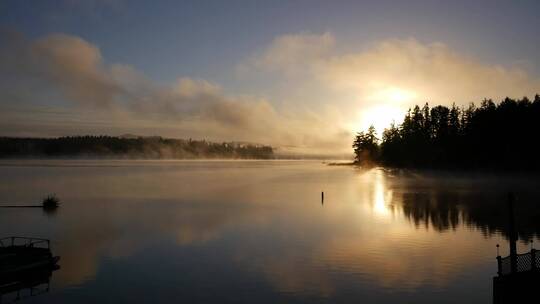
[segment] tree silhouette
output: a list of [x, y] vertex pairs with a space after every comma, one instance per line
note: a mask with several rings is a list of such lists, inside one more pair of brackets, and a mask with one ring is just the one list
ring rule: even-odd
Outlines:
[[540, 131], [540, 95], [536, 94], [533, 101], [526, 97], [516, 100], [507, 97], [497, 104], [490, 99], [484, 99], [477, 108], [472, 102], [468, 107], [459, 108], [454, 103], [451, 108], [441, 105], [430, 108], [427, 102], [421, 109], [418, 105], [407, 111], [400, 126], [393, 124], [383, 132], [380, 146], [372, 128], [365, 133], [361, 132], [356, 136], [353, 146], [355, 151], [355, 162], [360, 163], [367, 159], [391, 166], [408, 167], [458, 168], [485, 169], [489, 168], [519, 170], [540, 170], [540, 146], [535, 141]]
[[377, 138], [375, 129], [373, 125], [368, 128], [368, 130], [366, 133], [362, 132], [357, 133], [353, 146], [355, 154], [355, 161], [357, 164], [368, 165], [374, 163], [378, 158], [379, 150], [378, 143], [379, 139]]
[[47, 138], [20, 138], [0, 137], [0, 158], [10, 158], [51, 157], [55, 158], [66, 157], [98, 157], [121, 158], [176, 159], [211, 158], [234, 158], [267, 159], [274, 158], [273, 148], [269, 146], [231, 142], [227, 143], [216, 143], [200, 140], [168, 139], [156, 136], [150, 137], [138, 137], [134, 138], [103, 136], [77, 136], [73, 137]]

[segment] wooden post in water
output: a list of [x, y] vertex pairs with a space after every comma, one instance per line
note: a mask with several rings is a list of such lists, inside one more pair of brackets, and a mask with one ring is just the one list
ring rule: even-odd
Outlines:
[[508, 196], [508, 201], [509, 223], [509, 231], [510, 259], [511, 273], [517, 273], [517, 233], [515, 229], [514, 208], [514, 203], [515, 199], [514, 195], [511, 191]]

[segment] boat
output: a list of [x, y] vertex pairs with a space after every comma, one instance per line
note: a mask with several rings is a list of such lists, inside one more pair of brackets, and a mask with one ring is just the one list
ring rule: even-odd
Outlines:
[[[50, 241], [46, 239], [13, 236], [0, 239], [0, 303], [7, 294], [14, 294], [14, 299], [21, 299], [21, 290], [29, 289], [29, 296], [33, 296], [43, 292], [47, 292], [49, 288], [49, 282], [52, 272], [60, 268], [57, 264], [61, 258], [52, 254], [50, 247]], [[38, 286], [46, 285], [45, 289], [39, 291]]]
[[60, 258], [59, 256], [53, 256], [50, 247], [50, 241], [46, 239], [22, 237], [9, 237], [0, 239], [0, 273], [3, 275], [7, 275], [19, 272], [45, 267], [52, 267], [57, 264]]

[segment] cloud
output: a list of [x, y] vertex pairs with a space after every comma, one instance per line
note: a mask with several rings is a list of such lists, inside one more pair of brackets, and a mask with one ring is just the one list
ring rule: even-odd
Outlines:
[[519, 67], [490, 64], [462, 55], [441, 43], [423, 43], [413, 39], [391, 39], [370, 44], [361, 49], [346, 52], [330, 32], [320, 34], [306, 33], [281, 35], [240, 64], [243, 72], [239, 77], [247, 91], [258, 78], [269, 93], [265, 96], [231, 94], [212, 81], [182, 76], [167, 84], [157, 83], [131, 65], [105, 62], [97, 46], [79, 37], [65, 34], [52, 34], [30, 41], [18, 32], [0, 32], [0, 79], [1, 135], [32, 135], [111, 134], [134, 133], [140, 134], [257, 142], [278, 146], [285, 150], [315, 153], [351, 153], [350, 142], [353, 133], [374, 123], [379, 132], [393, 120], [399, 121], [408, 107], [425, 102], [433, 104], [465, 104], [485, 98], [501, 99], [506, 96], [516, 97], [531, 96], [540, 91], [540, 80]]
[[275, 39], [261, 52], [249, 60], [242, 70], [251, 78], [253, 74], [264, 73], [278, 74], [279, 91], [294, 92], [298, 104], [307, 101], [313, 104], [325, 104], [341, 110], [343, 117], [350, 129], [363, 129], [373, 123], [380, 131], [394, 120], [399, 122], [407, 109], [415, 104], [429, 103], [450, 105], [454, 102], [459, 105], [465, 105], [471, 102], [479, 102], [485, 98], [500, 100], [507, 96], [518, 98], [525, 96], [531, 97], [540, 91], [540, 79], [518, 66], [486, 63], [459, 53], [441, 42], [423, 43], [413, 38], [405, 39], [390, 39], [372, 43], [359, 50], [343, 52], [331, 33], [286, 35]]
[[538, 92], [540, 88], [540, 79], [529, 74], [519, 66], [507, 66], [485, 63], [473, 58], [458, 53], [443, 43], [437, 42], [424, 44], [415, 39], [390, 39], [371, 44], [362, 50], [345, 53], [338, 53], [334, 36], [328, 32], [320, 35], [312, 34], [286, 35], [275, 38], [264, 50], [249, 60], [249, 65], [253, 70], [278, 72], [284, 75], [289, 75], [294, 71], [303, 71], [308, 73], [311, 78], [301, 80], [305, 82], [312, 81], [326, 90], [344, 94], [353, 92], [359, 99], [371, 102], [386, 96], [380, 92], [400, 90], [413, 92], [418, 101], [430, 101], [438, 103], [448, 103], [455, 102], [464, 104], [473, 101], [479, 101], [485, 98], [501, 99], [507, 96], [515, 97], [530, 96]]
[[116, 96], [122, 93], [122, 88], [112, 80], [105, 66], [103, 66], [100, 52], [98, 48], [77, 37], [61, 34], [53, 34], [34, 41], [28, 41], [17, 33], [2, 33], [1, 39], [4, 43], [0, 50], [0, 78], [4, 84], [3, 91], [15, 97], [20, 101], [31, 101], [42, 98], [50, 98], [51, 95], [56, 97], [61, 96], [67, 100], [76, 102], [82, 105], [94, 107], [101, 107], [113, 105]]
[[115, 96], [122, 94], [122, 88], [111, 79], [109, 72], [102, 64], [102, 60], [100, 52], [98, 48], [79, 38], [62, 34], [54, 34], [41, 39], [31, 45], [30, 54], [30, 61], [37, 66], [43, 74], [42, 77], [52, 85], [57, 85], [64, 95], [71, 100], [86, 104], [97, 106], [108, 106], [114, 103]]
[[276, 72], [280, 71], [284, 71], [290, 74], [297, 73], [310, 66], [322, 58], [332, 55], [332, 51], [335, 45], [335, 39], [331, 33], [327, 32], [321, 35], [308, 33], [294, 34], [289, 34], [276, 37], [264, 50], [250, 59], [250, 65], [263, 70]]
[[[182, 77], [167, 85], [157, 84], [132, 66], [121, 64], [106, 64], [98, 47], [78, 37], [64, 34], [53, 34], [30, 41], [18, 33], [2, 32], [0, 39], [5, 42], [0, 49], [0, 77], [1, 83], [0, 105], [8, 108], [1, 113], [4, 119], [0, 125], [7, 134], [1, 135], [23, 135], [27, 136], [60, 135], [83, 133], [126, 133], [155, 134], [173, 137], [195, 137], [213, 140], [232, 140], [256, 142], [280, 146], [304, 147], [311, 146], [316, 153], [318, 143], [331, 147], [335, 140], [333, 134], [344, 130], [328, 130], [328, 123], [321, 123], [320, 117], [313, 113], [298, 113], [286, 109], [278, 110], [268, 100], [255, 96], [226, 94], [220, 86], [207, 80]], [[292, 39], [286, 38], [282, 43], [289, 43]]]
[[157, 85], [134, 68], [127, 65], [105, 65], [97, 47], [78, 37], [62, 34], [53, 34], [34, 41], [27, 41], [22, 37], [15, 34], [3, 34], [2, 40], [15, 43], [6, 43], [2, 49], [1, 73], [0, 77], [5, 84], [2, 102], [7, 103], [13, 102], [10, 97], [16, 97], [17, 101], [31, 103], [42, 100], [45, 104], [50, 102], [51, 96], [69, 106], [74, 104], [90, 109], [123, 111], [138, 118], [155, 115], [169, 119], [199, 120], [232, 128], [250, 128], [256, 122], [265, 122], [264, 117], [271, 117], [275, 115], [273, 108], [264, 100], [244, 100], [224, 95], [219, 86], [204, 80], [200, 80], [183, 77], [178, 79], [175, 83], [165, 86]]
[[438, 43], [424, 44], [414, 39], [399, 40], [393, 39], [381, 42], [362, 52], [354, 53], [326, 58], [318, 62], [317, 74], [323, 82], [328, 83], [333, 89], [342, 90], [355, 90], [367, 95], [390, 88], [397, 88], [414, 92], [418, 100], [447, 104], [453, 102], [464, 104], [473, 101], [479, 101], [485, 98], [501, 99], [507, 96], [518, 97], [534, 95], [540, 88], [540, 79], [533, 77], [519, 67], [508, 67], [480, 62], [476, 59], [462, 55], [454, 51], [444, 44]]

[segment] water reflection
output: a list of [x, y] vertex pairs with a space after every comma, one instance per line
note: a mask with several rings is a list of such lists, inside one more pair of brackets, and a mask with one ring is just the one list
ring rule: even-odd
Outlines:
[[[55, 274], [55, 293], [42, 302], [98, 302], [113, 298], [118, 301], [167, 302], [172, 298], [183, 299], [187, 302], [297, 302], [348, 302], [359, 300], [369, 303], [394, 303], [406, 298], [415, 303], [487, 302], [491, 297], [491, 278], [495, 272], [495, 244], [502, 241], [505, 231], [505, 213], [493, 205], [504, 201], [506, 188], [513, 188], [520, 196], [520, 203], [539, 198], [533, 182], [489, 177], [485, 178], [382, 170], [359, 171], [348, 167], [331, 167], [312, 162], [116, 162], [77, 163], [71, 166], [67, 164], [0, 167], [0, 198], [14, 197], [19, 201], [26, 201], [50, 192], [57, 192], [66, 202], [55, 216], [49, 218], [38, 212], [0, 211], [0, 229], [6, 233], [39, 236], [53, 239], [55, 251], [62, 256], [62, 269]], [[535, 208], [521, 211], [533, 219], [519, 216], [524, 238], [540, 231], [526, 228], [528, 223], [534, 223]], [[325, 192], [324, 209], [319, 203], [322, 188]]]
[[374, 174], [373, 205], [373, 209], [378, 216], [387, 217], [391, 215], [391, 211], [389, 206], [392, 202], [392, 194], [393, 194], [392, 190], [387, 188], [385, 184], [385, 178], [383, 170], [375, 170], [373, 176]]
[[540, 236], [540, 209], [538, 205], [539, 192], [536, 188], [538, 180], [529, 176], [517, 176], [489, 177], [450, 175], [437, 176], [433, 173], [428, 173], [421, 176], [406, 174], [388, 176], [389, 188], [394, 190], [396, 196], [392, 201], [392, 205], [400, 207], [405, 216], [417, 226], [430, 227], [439, 231], [454, 230], [461, 225], [470, 226], [480, 229], [484, 235], [492, 235], [500, 232], [508, 237], [507, 200], [508, 191], [517, 192], [519, 197], [516, 207], [517, 227], [520, 238], [525, 242]]
[[0, 303], [14, 303], [26, 299], [44, 294], [50, 292], [50, 285], [52, 274], [57, 268], [41, 268], [20, 273], [7, 275], [2, 273], [0, 280]]

